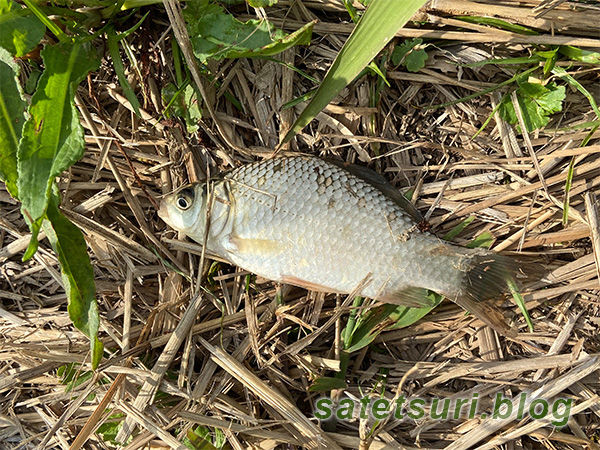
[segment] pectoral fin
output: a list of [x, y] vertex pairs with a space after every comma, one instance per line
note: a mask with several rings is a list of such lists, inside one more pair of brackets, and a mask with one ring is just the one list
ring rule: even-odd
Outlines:
[[266, 239], [254, 239], [242, 238], [238, 236], [231, 236], [229, 239], [229, 245], [227, 249], [230, 253], [236, 253], [245, 255], [270, 256], [275, 256], [282, 253], [284, 249], [283, 245], [278, 241]]

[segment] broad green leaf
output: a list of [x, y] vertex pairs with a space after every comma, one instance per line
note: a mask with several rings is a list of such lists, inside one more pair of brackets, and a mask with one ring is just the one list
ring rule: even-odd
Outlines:
[[27, 54], [39, 44], [45, 32], [46, 28], [43, 24], [29, 9], [23, 8], [17, 3], [10, 0], [0, 0], [0, 45], [14, 56], [22, 56]]
[[[126, 415], [123, 413], [111, 414], [104, 423], [98, 427], [95, 433], [102, 437], [103, 441], [108, 442], [112, 444], [116, 447], [122, 444], [121, 442], [117, 442], [116, 439], [118, 432], [121, 428], [122, 420], [118, 419], [125, 419]], [[128, 443], [133, 439], [131, 436], [126, 443]]]
[[[403, 328], [412, 325], [426, 315], [432, 310], [442, 301], [443, 297], [430, 291], [427, 296], [429, 298], [431, 306], [420, 308], [414, 308], [389, 304], [370, 310], [356, 320], [351, 334], [345, 333], [344, 344], [344, 349], [349, 353], [357, 351], [372, 343], [381, 332], [396, 329]], [[350, 319], [347, 327], [346, 332], [350, 324]]]
[[339, 53], [313, 98], [301, 114], [283, 139], [282, 144], [290, 141], [296, 133], [306, 126], [334, 97], [360, 73], [395, 35], [398, 31], [425, 2], [425, 0], [399, 0], [392, 2], [385, 0], [373, 0]]
[[563, 45], [558, 48], [559, 52], [572, 60], [586, 63], [595, 64], [600, 64], [600, 53], [581, 49], [576, 47], [565, 45]]
[[428, 55], [425, 51], [422, 45], [423, 41], [420, 37], [415, 39], [407, 40], [403, 43], [395, 48], [391, 58], [394, 65], [403, 65], [411, 72], [417, 72], [425, 66], [425, 62], [428, 58]]
[[23, 2], [32, 13], [58, 38], [60, 42], [65, 43], [73, 41], [71, 37], [66, 34], [58, 25], [58, 24], [51, 20], [45, 12], [41, 10], [39, 6], [31, 0], [22, 0]]
[[103, 346], [97, 337], [99, 326], [99, 318], [93, 269], [87, 251], [87, 245], [81, 230], [60, 213], [58, 205], [58, 199], [53, 195], [47, 209], [46, 216], [48, 220], [43, 223], [44, 230], [59, 260], [61, 268], [61, 274], [68, 301], [68, 309], [69, 315], [75, 327], [90, 338], [90, 342], [92, 358], [92, 366], [96, 369], [102, 357]]
[[14, 198], [18, 198], [17, 181], [17, 151], [25, 118], [26, 105], [18, 79], [19, 66], [13, 62], [11, 55], [5, 49], [0, 47], [0, 143], [0, 179], [5, 183], [8, 190]]
[[17, 184], [22, 207], [23, 215], [28, 217], [34, 222], [43, 216], [48, 202], [53, 179], [67, 169], [83, 155], [84, 149], [83, 129], [80, 124], [78, 114], [73, 101], [76, 87], [88, 72], [98, 67], [98, 58], [90, 45], [70, 44], [47, 45], [42, 52], [45, 69], [39, 81], [37, 89], [31, 100], [29, 111], [30, 116], [23, 127], [22, 136], [17, 155], [18, 163], [18, 179]]
[[420, 308], [416, 308], [397, 306], [390, 316], [394, 323], [385, 330], [393, 330], [407, 327], [415, 323], [425, 316], [441, 303], [444, 297], [440, 295], [430, 291], [428, 295], [432, 301], [432, 306]]
[[311, 392], [329, 392], [335, 389], [346, 389], [347, 386], [345, 381], [343, 379], [330, 377], [319, 377], [314, 380], [313, 384], [307, 389]]
[[288, 35], [282, 31], [274, 28], [268, 21], [250, 20], [244, 23], [239, 21], [225, 11], [218, 5], [196, 0], [188, 3], [192, 4], [184, 13], [194, 52], [197, 58], [203, 63], [210, 59], [270, 56], [277, 54], [292, 46], [310, 43], [311, 36], [314, 23], [307, 24], [295, 32]]
[[[550, 83], [545, 86], [535, 83], [521, 82], [516, 92], [518, 101], [528, 133], [541, 128], [548, 124], [550, 115], [561, 110], [563, 101], [566, 95], [564, 86], [558, 86], [554, 83]], [[502, 102], [498, 111], [501, 117], [508, 122], [512, 124], [517, 124], [518, 120], [513, 104], [508, 95]]]

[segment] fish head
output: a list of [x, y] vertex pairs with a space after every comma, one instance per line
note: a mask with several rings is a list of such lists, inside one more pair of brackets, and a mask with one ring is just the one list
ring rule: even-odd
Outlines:
[[161, 202], [158, 213], [159, 217], [175, 230], [180, 231], [188, 235], [203, 235], [206, 219], [206, 184], [202, 183], [195, 183], [186, 186], [171, 194], [165, 196]]

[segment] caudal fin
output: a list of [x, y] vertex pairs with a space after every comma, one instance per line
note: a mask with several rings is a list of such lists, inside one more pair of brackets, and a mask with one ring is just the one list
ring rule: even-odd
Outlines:
[[463, 282], [459, 290], [448, 297], [463, 308], [472, 313], [498, 332], [509, 337], [515, 337], [518, 331], [508, 325], [504, 315], [498, 305], [502, 300], [505, 294], [510, 291], [509, 283], [511, 279], [515, 281], [521, 278], [537, 278], [541, 277], [540, 265], [507, 256], [481, 251], [475, 251], [464, 255], [466, 268]]

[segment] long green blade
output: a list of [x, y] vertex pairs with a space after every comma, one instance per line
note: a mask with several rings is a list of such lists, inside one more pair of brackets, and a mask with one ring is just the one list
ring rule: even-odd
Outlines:
[[392, 39], [396, 33], [425, 2], [425, 0], [373, 0], [356, 27], [344, 45], [311, 101], [298, 118], [284, 138], [282, 144], [287, 143], [305, 126], [347, 85], [360, 73], [385, 46]]
[[69, 316], [77, 328], [90, 338], [90, 344], [92, 359], [92, 366], [96, 369], [102, 357], [103, 345], [98, 339], [97, 335], [99, 327], [99, 319], [93, 270], [87, 250], [87, 245], [81, 230], [60, 213], [58, 206], [59, 199], [53, 195], [47, 209], [47, 217], [48, 221], [44, 221], [44, 230], [60, 262], [61, 273], [68, 300], [68, 306]]

